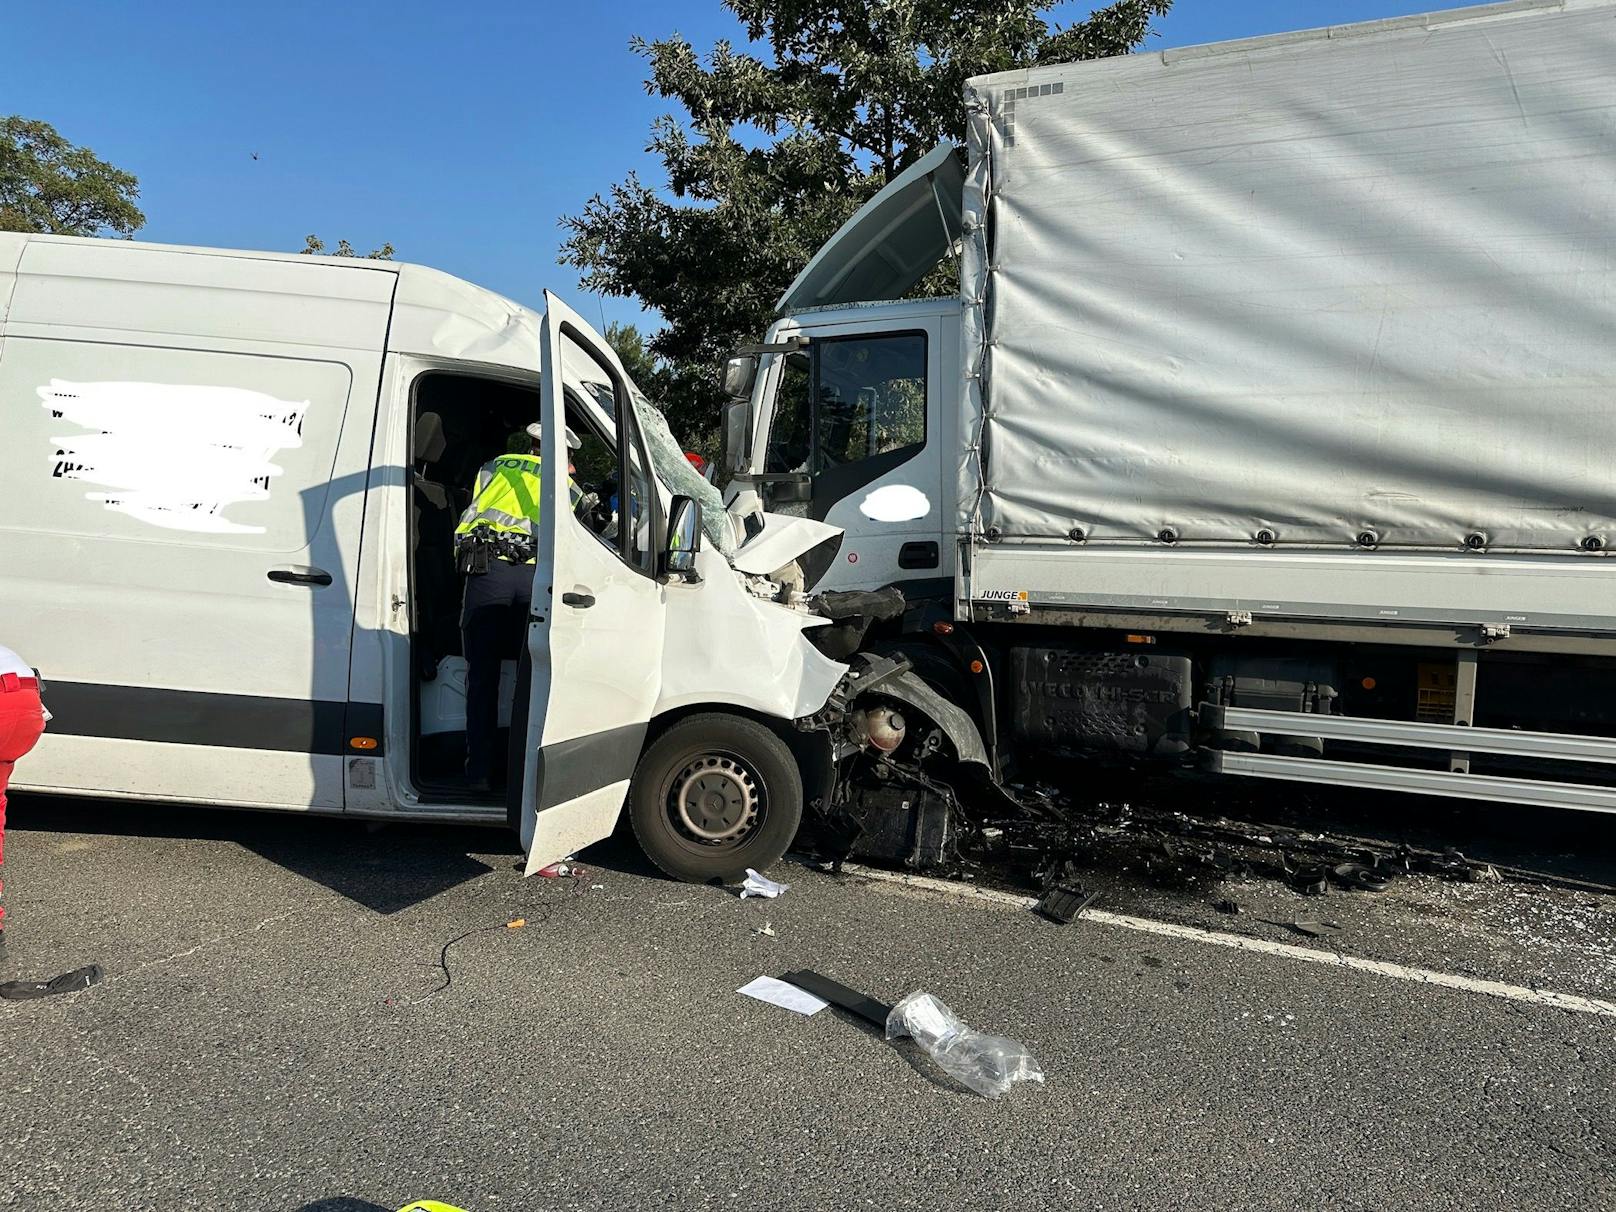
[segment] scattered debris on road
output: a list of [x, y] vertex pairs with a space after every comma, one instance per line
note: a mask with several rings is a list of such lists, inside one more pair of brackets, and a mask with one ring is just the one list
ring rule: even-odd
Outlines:
[[587, 868], [566, 860], [547, 865], [534, 873], [545, 878], [553, 878], [582, 877], [587, 875]]
[[1099, 893], [1086, 891], [1080, 884], [1062, 882], [1050, 887], [1038, 901], [1034, 907], [1035, 912], [1048, 919], [1059, 924], [1071, 924], [1097, 897]]
[[799, 970], [785, 974], [781, 979], [853, 1014], [883, 1032], [892, 1010], [891, 1006], [859, 993], [831, 979], [810, 970]]
[[[1146, 802], [1083, 802], [1047, 786], [1016, 786], [1023, 812], [983, 819], [964, 847], [960, 875], [978, 866], [1002, 870], [1019, 882], [1041, 887], [1052, 908], [1069, 901], [1056, 890], [1083, 891], [1081, 871], [1098, 868], [1136, 872], [1156, 883], [1211, 894], [1225, 878], [1259, 878], [1277, 881], [1304, 895], [1383, 892], [1396, 878], [1417, 873], [1467, 883], [1506, 880], [1537, 884], [1579, 884], [1529, 871], [1510, 869], [1471, 859], [1456, 849], [1437, 851], [1412, 845], [1260, 824], [1221, 816], [1202, 816]], [[1239, 914], [1240, 905], [1222, 896], [1210, 903], [1221, 913]]]
[[766, 976], [759, 976], [736, 991], [741, 994], [809, 1017], [825, 1008], [831, 1003], [789, 981]]
[[1042, 1068], [1020, 1041], [974, 1031], [932, 994], [917, 990], [892, 1007], [884, 1029], [888, 1041], [911, 1037], [945, 1073], [974, 1092], [992, 1100], [1001, 1097], [1018, 1081], [1045, 1081]]
[[740, 895], [741, 899], [754, 897], [774, 899], [790, 889], [790, 884], [777, 882], [769, 879], [753, 869], [748, 867]]
[[34, 1000], [57, 995], [79, 992], [100, 983], [105, 977], [105, 970], [98, 964], [91, 964], [57, 976], [46, 981], [16, 980], [0, 983], [0, 1000]]
[[760, 977], [739, 991], [793, 1010], [797, 1007], [775, 999], [780, 995], [775, 987], [784, 984], [810, 998], [821, 1008], [828, 1003], [846, 1011], [893, 1042], [909, 1037], [951, 1078], [983, 1097], [1000, 1098], [1016, 1081], [1045, 1081], [1041, 1066], [1018, 1040], [975, 1032], [934, 995], [918, 990], [894, 1005], [888, 1005], [810, 970], [788, 972], [778, 981]]

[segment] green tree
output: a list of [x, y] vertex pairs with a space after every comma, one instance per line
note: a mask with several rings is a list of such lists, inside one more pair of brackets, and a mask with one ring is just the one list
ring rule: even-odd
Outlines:
[[299, 250], [300, 254], [316, 255], [316, 254], [342, 257], [387, 260], [393, 260], [395, 247], [389, 242], [364, 254], [359, 254], [346, 239], [340, 239], [335, 249], [328, 251], [324, 242], [317, 235], [311, 234], [306, 237], [305, 247]]
[[145, 216], [134, 203], [139, 194], [137, 177], [98, 158], [91, 150], [71, 144], [50, 124], [13, 115], [0, 118], [0, 231], [33, 232], [61, 235], [92, 236], [110, 232], [127, 238], [145, 223]]
[[722, 0], [741, 22], [751, 52], [722, 41], [704, 58], [681, 36], [632, 44], [649, 61], [648, 93], [679, 105], [684, 116], [663, 116], [652, 127], [649, 149], [662, 160], [666, 187], [647, 186], [634, 173], [560, 222], [567, 231], [561, 261], [580, 268], [586, 289], [638, 299], [666, 321], [647, 343], [658, 363], [660, 399], [682, 441], [717, 422], [723, 359], [737, 343], [762, 336], [776, 299], [822, 242], [889, 179], [941, 140], [964, 141], [963, 84], [973, 75], [1037, 63], [1104, 57], [1138, 48], [1172, 0], [1119, 0], [1064, 28], [1046, 18], [1055, 0]]
[[647, 347], [644, 336], [636, 325], [613, 322], [607, 325], [604, 335], [606, 341], [612, 348], [633, 381], [649, 399], [655, 401], [660, 370], [654, 357]]

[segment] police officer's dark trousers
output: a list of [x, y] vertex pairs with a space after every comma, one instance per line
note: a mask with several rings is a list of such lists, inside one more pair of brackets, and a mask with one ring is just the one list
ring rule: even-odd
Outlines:
[[461, 616], [463, 651], [468, 665], [466, 705], [467, 756], [466, 775], [472, 782], [493, 781], [496, 772], [504, 773], [504, 753], [494, 752], [498, 726], [501, 662], [519, 657], [531, 600], [534, 565], [489, 559], [486, 574], [467, 576]]

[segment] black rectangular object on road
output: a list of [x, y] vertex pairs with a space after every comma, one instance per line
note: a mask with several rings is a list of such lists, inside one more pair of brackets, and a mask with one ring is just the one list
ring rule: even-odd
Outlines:
[[858, 1016], [884, 1032], [892, 1006], [880, 1002], [810, 970], [801, 970], [784, 974], [779, 978]]

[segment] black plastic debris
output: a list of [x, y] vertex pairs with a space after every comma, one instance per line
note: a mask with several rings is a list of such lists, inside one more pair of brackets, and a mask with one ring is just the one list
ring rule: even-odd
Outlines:
[[1098, 893], [1087, 891], [1080, 886], [1061, 884], [1047, 890], [1034, 906], [1034, 911], [1057, 924], [1069, 924], [1098, 897]]
[[1391, 877], [1387, 873], [1357, 862], [1346, 862], [1335, 865], [1330, 872], [1332, 882], [1345, 889], [1378, 892], [1384, 891], [1389, 884]]
[[1273, 880], [1307, 896], [1323, 896], [1334, 891], [1380, 893], [1401, 877], [1418, 874], [1465, 881], [1506, 880], [1613, 891], [1600, 885], [1475, 861], [1456, 849], [1432, 850], [1401, 842], [1184, 811], [1145, 799], [1086, 799], [1063, 793], [1044, 783], [1027, 783], [1015, 788], [1025, 810], [1013, 816], [989, 813], [976, 822], [987, 845], [977, 845], [974, 855], [1009, 869], [1047, 893], [1057, 887], [1081, 888], [1088, 872], [1098, 869], [1124, 872], [1165, 887], [1204, 895], [1210, 904], [1224, 896], [1223, 882], [1230, 878]]
[[893, 1006], [878, 1001], [811, 970], [799, 970], [782, 974], [779, 979], [805, 990], [838, 1007], [855, 1015], [884, 1033]]
[[92, 964], [57, 976], [47, 981], [35, 981], [15, 980], [0, 984], [0, 999], [11, 1000], [32, 1000], [80, 991], [100, 983], [105, 978], [105, 972], [99, 964]]
[[1327, 868], [1311, 865], [1305, 865], [1294, 868], [1287, 867], [1288, 880], [1293, 889], [1305, 896], [1322, 896], [1329, 890], [1329, 873]]
[[1235, 900], [1223, 898], [1212, 902], [1212, 908], [1217, 912], [1228, 915], [1238, 915], [1242, 913], [1242, 908]]

